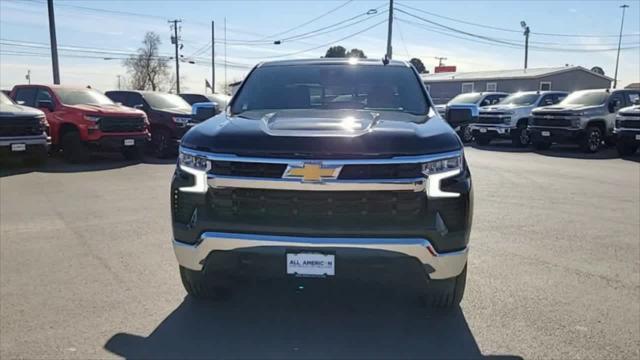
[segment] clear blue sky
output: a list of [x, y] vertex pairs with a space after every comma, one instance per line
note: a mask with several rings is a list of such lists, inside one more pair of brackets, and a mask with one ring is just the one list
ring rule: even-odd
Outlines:
[[[65, 51], [60, 58], [62, 83], [90, 85], [105, 90], [116, 88], [118, 75], [127, 76], [120, 59], [104, 61], [104, 57], [118, 58], [136, 50], [146, 31], [157, 31], [163, 41], [161, 54], [173, 55], [168, 19], [182, 18], [183, 55], [187, 57], [200, 49], [206, 50], [211, 37], [210, 22], [216, 21], [216, 59], [220, 65], [215, 72], [218, 85], [225, 81], [223, 34], [225, 17], [227, 25], [227, 60], [235, 66], [226, 69], [227, 81], [241, 79], [250, 67], [261, 60], [291, 57], [320, 57], [329, 45], [362, 48], [368, 57], [383, 57], [386, 45], [386, 14], [364, 15], [353, 20], [363, 22], [338, 30], [296, 41], [285, 41], [280, 45], [269, 44], [264, 38], [290, 29], [346, 3], [333, 13], [280, 37], [292, 36], [323, 28], [375, 8], [385, 11], [389, 2], [385, 0], [335, 1], [104, 1], [100, 0], [70, 1], [54, 0], [55, 6], [58, 42], [61, 47], [78, 47], [85, 52]], [[418, 57], [432, 70], [437, 61], [434, 56], [446, 56], [448, 65], [457, 65], [459, 71], [513, 69], [522, 67], [524, 50], [509, 45], [503, 46], [455, 33], [411, 16], [415, 15], [454, 29], [511, 43], [524, 43], [519, 22], [524, 19], [531, 26], [531, 44], [545, 49], [530, 49], [529, 67], [547, 67], [571, 64], [588, 67], [601, 66], [606, 74], [613, 77], [616, 52], [570, 52], [566, 49], [616, 49], [621, 15], [620, 5], [625, 2], [631, 6], [626, 13], [624, 34], [640, 34], [640, 1], [408, 1], [396, 0], [398, 8], [407, 11], [410, 15], [396, 11], [393, 42], [394, 58], [403, 59]], [[4, 89], [25, 81], [24, 74], [31, 69], [32, 81], [38, 83], [52, 83], [51, 63], [46, 46], [49, 41], [46, 0], [19, 1], [0, 0], [0, 87]], [[623, 37], [623, 47], [631, 48], [622, 52], [619, 75], [621, 85], [640, 81], [640, 35]], [[203, 91], [205, 78], [211, 78], [209, 49], [194, 58], [195, 64], [182, 64], [183, 89]], [[511, 32], [457, 22], [417, 11], [422, 10], [459, 20], [507, 29]], [[536, 33], [571, 34], [586, 34], [612, 37], [571, 37], [547, 36]], [[336, 41], [377, 24], [381, 24], [343, 41]], [[548, 51], [549, 47], [563, 51]], [[100, 53], [106, 50], [115, 54]]]

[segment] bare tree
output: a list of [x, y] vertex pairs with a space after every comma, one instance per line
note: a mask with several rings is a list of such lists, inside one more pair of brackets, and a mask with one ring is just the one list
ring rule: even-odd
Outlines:
[[160, 90], [164, 87], [170, 85], [169, 64], [169, 58], [160, 56], [159, 53], [159, 47], [161, 43], [160, 37], [157, 33], [151, 32], [147, 32], [144, 38], [142, 47], [137, 50], [137, 54], [131, 56], [122, 63], [126, 68], [129, 75], [130, 87], [137, 90]]

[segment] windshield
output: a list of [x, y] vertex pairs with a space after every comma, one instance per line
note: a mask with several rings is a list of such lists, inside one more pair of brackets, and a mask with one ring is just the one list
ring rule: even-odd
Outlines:
[[461, 94], [455, 97], [447, 103], [450, 105], [457, 104], [474, 104], [478, 103], [481, 99], [482, 98], [482, 94], [478, 93], [467, 93], [465, 94]]
[[66, 105], [79, 105], [83, 104], [100, 105], [112, 105], [114, 104], [108, 97], [101, 93], [95, 90], [91, 89], [74, 89], [54, 88], [54, 91], [59, 98], [62, 103]]
[[179, 96], [178, 95], [162, 93], [156, 93], [150, 92], [142, 94], [144, 98], [151, 107], [155, 109], [182, 109], [190, 111], [192, 106]]
[[0, 104], [6, 105], [13, 104], [12, 100], [7, 96], [6, 95], [5, 93], [1, 92], [0, 93]]
[[252, 110], [279, 109], [364, 109], [405, 112], [413, 114], [426, 114], [429, 108], [420, 82], [410, 68], [397, 66], [379, 66], [340, 64], [330, 65], [314, 65], [268, 66], [256, 69], [248, 78], [233, 103], [231, 111], [237, 113]]
[[518, 105], [523, 106], [530, 105], [534, 105], [538, 99], [539, 99], [540, 95], [536, 93], [517, 93], [509, 96], [504, 99], [500, 102], [500, 105]]
[[564, 99], [560, 104], [563, 105], [586, 105], [584, 106], [602, 105], [608, 99], [609, 93], [604, 91], [579, 91], [571, 94]]

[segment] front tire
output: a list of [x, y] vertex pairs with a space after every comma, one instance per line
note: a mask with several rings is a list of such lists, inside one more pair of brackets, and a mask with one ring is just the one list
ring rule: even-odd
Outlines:
[[582, 141], [581, 147], [584, 152], [591, 153], [595, 153], [599, 151], [602, 141], [602, 132], [600, 128], [595, 126], [589, 126], [586, 131], [586, 132]]
[[65, 135], [62, 138], [62, 144], [63, 156], [67, 162], [74, 163], [81, 163], [85, 162], [89, 159], [89, 155], [88, 150], [85, 144], [81, 141], [80, 134], [76, 131], [65, 133]]
[[457, 276], [452, 278], [439, 280], [429, 280], [428, 291], [426, 298], [427, 305], [436, 308], [450, 308], [458, 306], [463, 298], [466, 285], [467, 265], [465, 264], [463, 271]]
[[229, 296], [230, 291], [229, 286], [225, 286], [221, 284], [217, 284], [209, 281], [204, 269], [201, 271], [197, 271], [186, 268], [182, 266], [179, 266], [179, 270], [182, 283], [187, 293], [191, 296], [198, 299], [222, 299]]
[[526, 147], [530, 142], [530, 136], [527, 128], [527, 124], [528, 123], [524, 122], [517, 125], [517, 129], [511, 133], [513, 146], [520, 147]]
[[618, 140], [616, 144], [616, 148], [620, 156], [629, 156], [634, 154], [638, 149], [639, 145], [626, 143], [622, 141]]
[[463, 143], [467, 143], [472, 142], [474, 138], [470, 126], [467, 125], [462, 127], [459, 132], [459, 135]]

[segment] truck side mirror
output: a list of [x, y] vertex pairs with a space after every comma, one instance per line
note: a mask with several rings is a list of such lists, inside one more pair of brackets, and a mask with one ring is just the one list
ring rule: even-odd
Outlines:
[[37, 108], [45, 109], [51, 112], [53, 112], [55, 109], [53, 102], [49, 100], [39, 100], [37, 104]]

